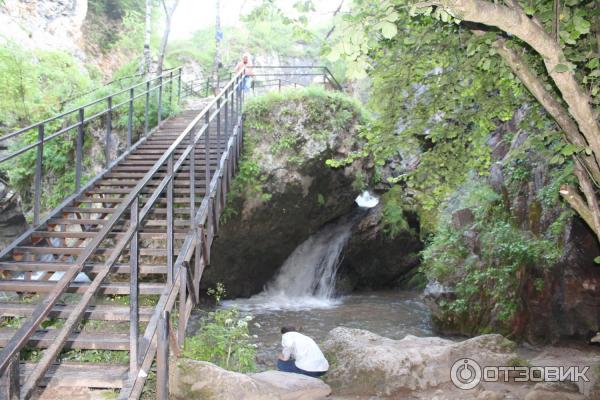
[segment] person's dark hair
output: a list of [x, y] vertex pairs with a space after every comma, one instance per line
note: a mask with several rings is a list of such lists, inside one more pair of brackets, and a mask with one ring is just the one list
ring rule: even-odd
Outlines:
[[290, 332], [297, 332], [296, 328], [292, 326], [285, 326], [281, 328], [281, 334], [284, 334]]

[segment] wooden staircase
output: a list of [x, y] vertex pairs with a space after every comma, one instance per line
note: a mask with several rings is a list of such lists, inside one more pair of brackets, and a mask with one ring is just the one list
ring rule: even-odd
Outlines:
[[[0, 309], [3, 325], [0, 329], [0, 361], [5, 360], [0, 388], [0, 399], [58, 396], [56, 389], [90, 390], [84, 395], [91, 396], [98, 389], [121, 390], [121, 398], [138, 398], [153, 361], [157, 343], [156, 333], [161, 313], [178, 304], [177, 346], [181, 347], [189, 314], [198, 297], [198, 286], [202, 271], [209, 261], [208, 252], [240, 153], [241, 137], [241, 92], [235, 88], [242, 81], [239, 73], [216, 99], [203, 110], [187, 110], [161, 124], [158, 129], [138, 143], [130, 153], [96, 179], [65, 207], [30, 232], [0, 260]], [[55, 347], [56, 357], [43, 358], [39, 349]], [[118, 208], [125, 203], [132, 204], [124, 210]], [[37, 367], [38, 377], [29, 380]], [[9, 351], [16, 346], [20, 347], [12, 355]], [[67, 280], [64, 273], [71, 273], [72, 277]], [[179, 301], [171, 301], [174, 292]]]

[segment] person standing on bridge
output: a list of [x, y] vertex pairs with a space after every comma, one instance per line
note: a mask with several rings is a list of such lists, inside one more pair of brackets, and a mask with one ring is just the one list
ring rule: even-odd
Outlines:
[[248, 92], [252, 85], [252, 81], [253, 71], [250, 62], [250, 54], [246, 52], [243, 56], [241, 61], [236, 65], [235, 70], [236, 74], [245, 69], [245, 74], [244, 81], [242, 84], [242, 88], [244, 92]]
[[329, 365], [325, 357], [320, 349], [313, 339], [296, 331], [296, 328], [289, 326], [281, 327], [282, 341], [282, 353], [278, 356], [277, 366], [278, 370], [285, 372], [289, 372], [301, 374], [313, 377], [319, 377], [325, 374], [329, 370]]

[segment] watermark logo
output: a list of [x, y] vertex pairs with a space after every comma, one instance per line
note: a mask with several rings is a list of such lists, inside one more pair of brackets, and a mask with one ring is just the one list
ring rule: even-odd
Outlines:
[[482, 376], [482, 370], [479, 364], [473, 360], [468, 358], [458, 360], [454, 363], [451, 369], [451, 379], [454, 385], [461, 389], [466, 390], [472, 389], [480, 383]]
[[566, 381], [575, 382], [583, 381], [590, 382], [586, 374], [590, 367], [586, 366], [582, 367], [576, 366], [565, 367], [561, 366], [487, 366], [482, 368], [476, 361], [468, 358], [463, 358], [456, 361], [452, 366], [450, 374], [451, 380], [456, 387], [465, 390], [469, 390], [475, 388], [480, 382], [507, 382], [511, 381], [518, 382], [562, 382]]

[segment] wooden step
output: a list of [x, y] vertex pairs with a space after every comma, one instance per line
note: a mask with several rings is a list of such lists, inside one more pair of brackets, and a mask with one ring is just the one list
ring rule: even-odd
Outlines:
[[[129, 350], [129, 334], [111, 333], [87, 333], [75, 332], [68, 338], [64, 349], [88, 349], [111, 350]], [[46, 330], [40, 330], [36, 331], [28, 342], [28, 346], [39, 348], [47, 348], [54, 342], [58, 331], [55, 329], [50, 329]], [[16, 331], [16, 329], [0, 328], [0, 347], [5, 347], [9, 340]]]
[[[73, 264], [61, 262], [52, 262], [30, 261], [25, 262], [9, 261], [0, 262], [0, 270], [6, 271], [25, 272], [36, 272], [40, 271], [57, 272], [66, 271], [73, 268]], [[144, 264], [139, 265], [140, 274], [167, 274], [166, 265]], [[83, 272], [88, 273], [97, 273], [104, 269], [104, 264], [96, 263], [89, 263], [84, 266]], [[130, 273], [130, 268], [129, 264], [115, 264], [111, 270], [112, 272], [126, 274]]]
[[[73, 247], [31, 246], [19, 246], [14, 249], [14, 252], [24, 254], [42, 254], [65, 255], [79, 255], [86, 249], [81, 247]], [[140, 255], [145, 256], [166, 256], [166, 249], [154, 248], [140, 248], [139, 251]], [[98, 248], [94, 253], [94, 255], [108, 255], [112, 253], [114, 249], [110, 248]]]
[[[128, 377], [128, 365], [97, 363], [87, 363], [63, 362], [59, 364], [52, 364], [49, 368], [45, 376], [38, 386], [47, 387], [85, 387], [107, 389], [121, 389]], [[24, 382], [25, 377], [29, 376], [36, 364], [28, 363], [21, 363], [19, 367], [21, 384]]]
[[[57, 282], [26, 280], [0, 280], [0, 291], [40, 293], [46, 293], [51, 291]], [[113, 295], [118, 294], [122, 295], [129, 294], [130, 289], [128, 281], [123, 283], [106, 283], [102, 284], [98, 292], [100, 294], [108, 294]], [[139, 283], [139, 292], [143, 295], [158, 295], [162, 293], [165, 287], [164, 283]], [[90, 285], [86, 283], [71, 283], [67, 290], [68, 293], [84, 293]]]
[[[84, 314], [84, 318], [90, 320], [119, 321], [129, 321], [131, 317], [130, 314], [130, 308], [126, 306], [102, 305], [95, 305], [88, 308]], [[16, 303], [0, 303], [0, 315], [4, 317], [13, 316], [11, 317], [22, 316], [31, 316], [33, 311], [37, 305], [36, 304]], [[49, 316], [55, 318], [59, 318], [66, 319], [73, 311], [75, 307], [72, 305], [63, 305], [57, 304], [51, 310]], [[139, 307], [139, 315], [140, 321], [145, 322], [149, 321], [153, 312], [153, 308], [149, 307]]]

